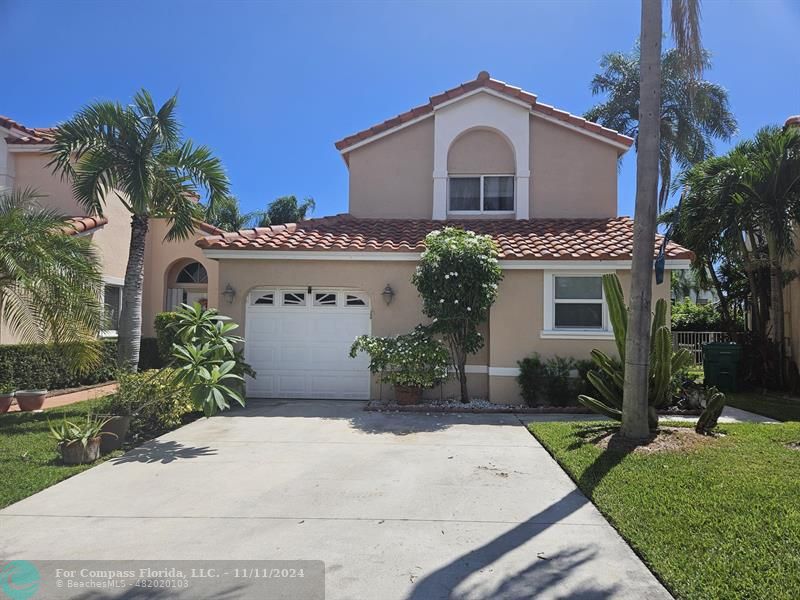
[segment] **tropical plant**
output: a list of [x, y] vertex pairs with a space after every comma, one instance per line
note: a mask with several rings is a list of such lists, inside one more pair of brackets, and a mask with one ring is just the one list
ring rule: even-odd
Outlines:
[[431, 388], [447, 379], [450, 361], [448, 352], [442, 343], [430, 337], [425, 328], [418, 325], [412, 332], [394, 337], [384, 337], [360, 336], [354, 341], [350, 351], [351, 358], [355, 358], [359, 352], [366, 352], [370, 356], [369, 371], [380, 375], [383, 382], [393, 385], [422, 388]]
[[[623, 420], [623, 394], [628, 364], [625, 360], [628, 310], [624, 302], [623, 292], [617, 275], [603, 275], [603, 285], [608, 307], [609, 318], [612, 324], [616, 346], [621, 360], [617, 362], [599, 349], [592, 350], [591, 355], [597, 367], [606, 377], [595, 371], [588, 372], [587, 377], [599, 394], [599, 398], [583, 395], [578, 396], [579, 402], [596, 412], [617, 420]], [[671, 333], [666, 321], [667, 305], [665, 299], [659, 299], [652, 319], [649, 354], [648, 389], [648, 429], [653, 432], [658, 426], [657, 409], [665, 407], [671, 402], [673, 393], [673, 375], [689, 366], [693, 360], [686, 348], [673, 351]]]
[[258, 213], [260, 227], [290, 223], [295, 223], [306, 219], [307, 214], [312, 212], [315, 208], [315, 200], [312, 198], [306, 198], [301, 202], [293, 195], [278, 198], [269, 204], [266, 211], [262, 213]]
[[228, 195], [228, 181], [220, 162], [206, 146], [196, 146], [189, 140], [182, 140], [180, 127], [175, 115], [177, 96], [172, 96], [158, 109], [150, 95], [144, 88], [135, 95], [133, 104], [125, 106], [116, 102], [95, 102], [82, 109], [72, 118], [58, 127], [50, 153], [53, 170], [72, 181], [74, 197], [89, 213], [102, 215], [106, 203], [115, 199], [122, 203], [131, 214], [131, 235], [119, 327], [118, 361], [120, 368], [135, 371], [138, 367], [142, 314], [142, 291], [145, 247], [149, 218], [166, 218], [169, 223], [168, 240], [188, 238], [203, 215], [198, 199], [202, 190], [207, 196], [207, 205], [213, 209], [214, 202]]
[[175, 370], [170, 368], [157, 370], [145, 370], [134, 373], [126, 372], [119, 373], [118, 388], [116, 393], [100, 401], [94, 409], [99, 413], [118, 415], [129, 415], [133, 417], [131, 427], [134, 432], [148, 436], [157, 435], [181, 425], [185, 416], [197, 410], [190, 398], [190, 390], [185, 386], [176, 384]]
[[484, 344], [484, 340], [478, 328], [488, 317], [490, 308], [497, 296], [498, 285], [502, 278], [502, 272], [499, 266], [497, 248], [491, 237], [452, 227], [446, 227], [443, 231], [435, 230], [425, 237], [425, 248], [412, 279], [423, 301], [423, 313], [432, 320], [431, 331], [442, 335], [450, 351], [453, 368], [460, 383], [461, 402], [469, 402], [465, 365], [468, 355], [477, 352]]
[[54, 426], [48, 419], [48, 426], [52, 436], [56, 441], [59, 446], [68, 445], [79, 441], [85, 449], [89, 442], [104, 435], [116, 435], [109, 432], [104, 432], [102, 429], [109, 419], [102, 420], [96, 418], [88, 414], [85, 421], [70, 421], [65, 418], [57, 425]]
[[579, 361], [566, 357], [556, 356], [543, 360], [537, 352], [517, 362], [520, 372], [517, 378], [523, 399], [528, 406], [546, 405], [551, 406], [566, 406], [574, 400], [573, 390], [580, 385], [580, 379], [571, 377], [572, 371], [577, 369]]
[[[661, 63], [660, 154], [659, 161], [661, 179], [657, 204], [662, 208], [666, 205], [671, 189], [673, 165], [685, 169], [713, 155], [715, 140], [728, 141], [737, 132], [737, 122], [730, 109], [727, 91], [720, 85], [695, 78], [677, 49], [669, 49], [662, 54]], [[597, 122], [637, 139], [639, 132], [640, 77], [639, 70], [640, 51], [638, 47], [629, 53], [617, 52], [604, 55], [600, 63], [602, 71], [594, 76], [591, 85], [593, 95], [607, 94], [606, 100], [590, 109], [585, 116], [588, 120]], [[702, 56], [703, 69], [711, 68], [710, 55], [705, 51]]]
[[241, 343], [244, 339], [231, 333], [239, 326], [231, 322], [229, 317], [218, 314], [215, 309], [204, 309], [198, 302], [191, 306], [183, 304], [176, 311], [176, 318], [172, 326], [179, 342], [173, 345], [173, 354], [176, 383], [187, 387], [192, 401], [208, 417], [219, 411], [230, 408], [230, 400], [245, 405], [241, 390], [245, 374], [255, 376], [254, 370], [243, 360], [242, 353], [235, 349], [234, 344]]
[[264, 213], [257, 211], [245, 213], [241, 212], [241, 208], [238, 200], [235, 196], [227, 196], [217, 200], [214, 205], [207, 207], [205, 221], [224, 230], [233, 232], [257, 225], [264, 215]]
[[[621, 433], [623, 437], [634, 440], [646, 439], [649, 434], [648, 384], [650, 379], [651, 316], [653, 269], [653, 251], [655, 245], [660, 157], [661, 95], [662, 0], [642, 0], [640, 48], [639, 126], [637, 140], [637, 173], [635, 215], [631, 268], [630, 308], [624, 357], [625, 367]], [[678, 55], [690, 78], [689, 85], [690, 89], [699, 78], [704, 65], [704, 54], [700, 38], [700, 0], [671, 0], [671, 19], [673, 36]]]
[[695, 431], [700, 434], [709, 435], [713, 429], [717, 426], [718, 422], [726, 403], [726, 399], [725, 395], [714, 388], [711, 388], [711, 393], [705, 408], [698, 419], [695, 427]]
[[68, 234], [72, 231], [66, 217], [40, 206], [38, 201], [42, 196], [29, 189], [0, 192], [0, 317], [23, 341], [35, 343], [51, 342], [60, 346], [70, 344], [68, 367], [81, 373], [99, 364], [101, 356], [97, 335], [102, 325], [103, 313], [101, 304], [102, 276], [99, 257], [89, 238]]

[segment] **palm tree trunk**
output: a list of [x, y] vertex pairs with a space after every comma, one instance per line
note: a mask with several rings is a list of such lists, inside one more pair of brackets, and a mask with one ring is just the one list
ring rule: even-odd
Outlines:
[[649, 436], [648, 413], [648, 382], [651, 316], [653, 256], [655, 242], [659, 173], [662, 18], [662, 0], [642, 0], [641, 28], [640, 89], [640, 106], [637, 163], [637, 181], [628, 326], [626, 339], [625, 374], [622, 415], [622, 436], [639, 441]]
[[118, 335], [118, 356], [117, 360], [119, 368], [125, 371], [135, 372], [138, 368], [140, 344], [141, 340], [143, 283], [146, 237], [148, 228], [148, 217], [144, 215], [132, 215], [131, 236], [128, 261], [125, 275], [122, 304]]

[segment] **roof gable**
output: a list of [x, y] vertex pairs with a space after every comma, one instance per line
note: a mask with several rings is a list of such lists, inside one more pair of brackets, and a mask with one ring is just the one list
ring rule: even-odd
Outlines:
[[537, 96], [520, 88], [492, 78], [487, 71], [481, 71], [476, 79], [462, 84], [439, 94], [430, 97], [428, 103], [416, 107], [369, 128], [343, 138], [335, 143], [336, 148], [344, 154], [357, 147], [400, 128], [433, 115], [436, 110], [480, 92], [486, 92], [524, 106], [534, 114], [616, 145], [623, 151], [630, 147], [634, 140], [629, 137], [573, 114], [539, 102]]

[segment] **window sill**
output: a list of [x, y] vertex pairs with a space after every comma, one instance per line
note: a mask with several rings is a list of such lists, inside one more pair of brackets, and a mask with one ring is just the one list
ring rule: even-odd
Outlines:
[[100, 331], [98, 335], [99, 338], [104, 339], [118, 338], [118, 332], [115, 330], [109, 330], [105, 331]]
[[480, 216], [487, 215], [491, 216], [498, 215], [512, 215], [516, 214], [516, 210], [499, 210], [495, 211], [487, 210], [482, 211], [480, 210], [448, 210], [447, 215], [466, 216]]
[[540, 333], [540, 339], [569, 339], [592, 340], [610, 340], [614, 339], [614, 335], [612, 331], [594, 330], [542, 330]]

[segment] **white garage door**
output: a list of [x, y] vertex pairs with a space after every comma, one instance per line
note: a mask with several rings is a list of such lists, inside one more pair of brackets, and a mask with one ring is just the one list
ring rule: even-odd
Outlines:
[[354, 339], [359, 335], [370, 333], [370, 308], [367, 294], [355, 291], [315, 288], [301, 289], [264, 289], [249, 293], [246, 316], [245, 359], [256, 370], [256, 378], [247, 380], [247, 396], [259, 398], [302, 398], [369, 399], [370, 383], [367, 357], [363, 353], [354, 359], [349, 358], [349, 351]]

